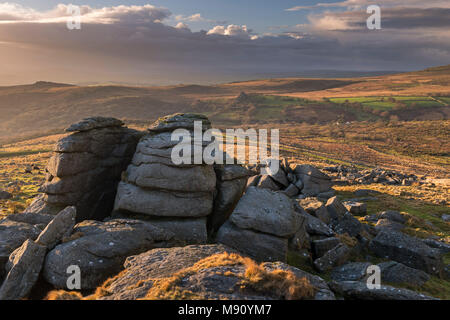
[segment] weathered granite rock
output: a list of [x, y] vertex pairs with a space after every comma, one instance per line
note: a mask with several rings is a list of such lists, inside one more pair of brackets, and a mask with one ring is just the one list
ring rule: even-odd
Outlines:
[[46, 253], [46, 247], [35, 243], [31, 240], [26, 240], [21, 247], [14, 252], [14, 258], [10, 269], [0, 289], [0, 300], [17, 300], [25, 298], [27, 296], [38, 279]]
[[298, 195], [299, 191], [299, 190], [294, 184], [290, 184], [284, 191], [285, 194], [290, 197], [294, 197]]
[[406, 218], [403, 215], [396, 211], [383, 211], [379, 216], [380, 219], [387, 219], [398, 223], [403, 224], [406, 222]]
[[262, 175], [258, 183], [257, 187], [259, 188], [272, 190], [273, 191], [277, 191], [281, 189], [279, 185], [274, 181], [270, 175]]
[[401, 284], [408, 284], [419, 287], [421, 286], [430, 279], [429, 275], [423, 271], [408, 267], [400, 263], [394, 261], [391, 261], [378, 264], [381, 270], [381, 277], [382, 283]]
[[338, 224], [334, 227], [334, 231], [339, 234], [347, 234], [352, 237], [354, 237], [358, 235], [363, 229], [363, 227], [359, 220], [352, 216], [352, 214], [348, 212], [346, 212], [340, 220]]
[[334, 268], [331, 273], [331, 279], [335, 281], [362, 281], [368, 276], [367, 272], [367, 268], [372, 264], [368, 262], [351, 262], [353, 263], [348, 263], [338, 267]]
[[316, 168], [310, 165], [296, 165], [294, 171], [298, 179], [302, 181], [303, 186], [302, 190], [302, 194], [309, 196], [315, 196], [320, 193], [330, 191], [332, 185], [331, 178]]
[[77, 221], [88, 219], [102, 219], [109, 215], [112, 211], [118, 183], [122, 172], [130, 162], [141, 134], [137, 131], [122, 127], [123, 123], [119, 119], [96, 117], [86, 119], [69, 127], [66, 131], [73, 133], [63, 138], [57, 143], [53, 154], [48, 163], [46, 181], [39, 189], [45, 194], [36, 198], [34, 202], [25, 211], [30, 213], [56, 214], [68, 206], [75, 206], [77, 210]]
[[38, 237], [42, 230], [36, 226], [22, 222], [13, 221], [7, 218], [0, 221], [0, 277], [1, 279], [5, 268], [4, 267], [8, 259], [12, 252], [18, 248], [28, 239], [34, 240]]
[[159, 228], [147, 222], [142, 221], [118, 219], [105, 222], [85, 221], [75, 226], [73, 236], [79, 238], [60, 244], [47, 254], [43, 269], [43, 275], [46, 281], [57, 288], [65, 288], [67, 279], [67, 268], [72, 265], [78, 265], [82, 271], [81, 289], [91, 289], [96, 287], [109, 276], [119, 272], [124, 261], [127, 257], [136, 254], [155, 248], [168, 246], [172, 245], [173, 233]]
[[292, 237], [298, 229], [300, 224], [300, 219], [299, 215], [294, 209], [293, 202], [287, 196], [282, 193], [269, 191], [269, 190], [250, 187], [239, 202], [230, 218], [231, 221], [238, 227], [242, 229], [248, 229], [275, 235], [281, 237]]
[[438, 275], [443, 268], [442, 253], [437, 249], [431, 248], [418, 239], [399, 232], [390, 230], [388, 231], [383, 230], [370, 242], [369, 247], [377, 256], [390, 259], [404, 264], [412, 268], [419, 269], [431, 274]]
[[64, 131], [69, 132], [79, 132], [88, 131], [93, 129], [97, 129], [109, 127], [119, 127], [124, 125], [124, 123], [120, 120], [114, 118], [98, 117], [91, 117], [93, 118], [88, 118], [81, 121], [75, 124], [73, 124], [68, 128]]
[[210, 233], [215, 233], [220, 227], [229, 218], [243, 194], [246, 188], [249, 171], [240, 165], [215, 165], [215, 169], [217, 180], [217, 186], [216, 184], [217, 193], [214, 199], [214, 206], [212, 214], [208, 218], [208, 229]]
[[329, 199], [325, 205], [328, 211], [331, 220], [336, 221], [334, 222], [341, 220], [344, 215], [347, 211], [347, 210], [343, 204], [336, 198], [338, 197], [334, 197]]
[[347, 299], [356, 300], [435, 300], [437, 299], [406, 289], [400, 289], [385, 285], [381, 285], [381, 289], [369, 289], [365, 283], [358, 281], [343, 281], [341, 282], [333, 281], [327, 284], [335, 292]]
[[329, 238], [314, 240], [311, 243], [311, 249], [313, 257], [313, 259], [317, 259], [321, 257], [326, 253], [337, 246], [340, 242], [339, 238], [331, 237]]
[[213, 193], [193, 192], [188, 193], [182, 192], [172, 192], [160, 190], [152, 190], [141, 188], [125, 182], [120, 182], [118, 188], [115, 205], [116, 210], [125, 212], [143, 214], [155, 217], [178, 217], [182, 218], [191, 217], [205, 217], [212, 213], [213, 206]]
[[400, 231], [406, 227], [402, 224], [389, 219], [379, 219], [376, 224], [374, 228], [378, 231], [387, 230]]
[[334, 233], [329, 226], [322, 221], [315, 217], [307, 213], [303, 208], [298, 205], [295, 205], [295, 209], [297, 213], [298, 213], [306, 218], [306, 231], [311, 235], [316, 235], [330, 237], [334, 235]]
[[[174, 130], [179, 129], [185, 130], [188, 136], [194, 136], [194, 126], [196, 121], [201, 122], [203, 131], [212, 127], [209, 121], [204, 115], [190, 114], [175, 114], [160, 119], [149, 127], [150, 133], [141, 139], [137, 146], [135, 155], [125, 174], [122, 175], [122, 180], [119, 184], [115, 201], [114, 211], [126, 215], [140, 214], [156, 220], [162, 217], [166, 219], [194, 219], [206, 217], [212, 214], [214, 207], [214, 197], [217, 192], [216, 187], [217, 178], [213, 165], [205, 163], [202, 156], [199, 163], [190, 160], [195, 160], [198, 152], [197, 147], [203, 152], [206, 142], [193, 139], [188, 142], [181, 139], [172, 141], [172, 134]], [[223, 189], [218, 202], [218, 211], [230, 210], [240, 190], [241, 186], [228, 185], [228, 190]], [[176, 148], [182, 146], [191, 151], [191, 156], [186, 154], [185, 162], [179, 163], [172, 159], [172, 153], [177, 153]], [[229, 170], [223, 174], [226, 181], [228, 175], [237, 175]], [[182, 234], [186, 234], [190, 231], [186, 229]]]
[[331, 220], [331, 218], [328, 212], [328, 211], [322, 202], [317, 200], [316, 198], [306, 198], [301, 200], [300, 201], [299, 199], [298, 204], [304, 208], [306, 212], [310, 214], [319, 219], [326, 224], [330, 224]]
[[36, 243], [45, 246], [47, 250], [51, 250], [60, 242], [71, 234], [75, 224], [76, 214], [76, 207], [68, 207], [57, 214], [54, 218], [46, 227], [40, 234], [36, 240]]
[[344, 244], [338, 244], [337, 246], [330, 250], [321, 257], [314, 261], [314, 267], [320, 272], [325, 272], [332, 269], [332, 268], [346, 263], [351, 253], [351, 249]]
[[354, 215], [362, 215], [366, 214], [367, 210], [367, 207], [365, 203], [359, 202], [348, 201], [343, 203], [348, 212], [349, 212]]
[[[272, 290], [247, 290], [242, 288], [242, 282], [247, 267], [242, 263], [214, 265], [214, 260], [205, 265], [197, 264], [201, 260], [220, 254], [228, 253], [232, 255], [236, 251], [223, 245], [204, 245], [200, 246], [189, 246], [181, 248], [155, 249], [136, 256], [129, 257], [124, 264], [125, 271], [103, 286], [102, 290], [105, 294], [99, 299], [104, 300], [126, 300], [149, 299], [147, 295], [156, 281], [169, 278], [176, 274], [183, 274], [181, 281], [177, 282], [174, 292], [188, 292], [199, 299], [230, 300], [259, 300], [286, 299], [286, 296]], [[263, 269], [269, 272], [280, 270], [291, 272], [299, 279], [306, 278], [314, 288], [316, 294], [310, 299], [325, 300], [334, 300], [335, 296], [323, 279], [282, 263], [272, 263], [268, 262], [261, 265]], [[196, 263], [198, 266], [194, 272], [189, 272], [189, 268], [193, 267]], [[166, 292], [169, 296], [172, 292]]]
[[259, 261], [286, 261], [287, 257], [288, 243], [288, 238], [282, 238], [271, 235], [238, 228], [232, 222], [228, 221], [218, 230], [216, 241], [227, 246], [235, 249]]

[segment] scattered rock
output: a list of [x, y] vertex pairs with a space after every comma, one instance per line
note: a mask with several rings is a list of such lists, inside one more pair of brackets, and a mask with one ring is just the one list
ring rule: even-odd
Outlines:
[[379, 219], [376, 224], [374, 228], [378, 231], [385, 230], [389, 230], [400, 231], [406, 227], [403, 224], [393, 221], [389, 219]]
[[421, 286], [430, 279], [429, 275], [423, 271], [408, 267], [400, 263], [393, 261], [388, 261], [390, 262], [385, 262], [378, 265], [381, 270], [381, 278], [383, 283], [385, 282], [393, 284], [408, 284], [419, 287]]
[[367, 207], [365, 203], [348, 201], [343, 203], [345, 207], [351, 214], [360, 216], [366, 214], [367, 210]]
[[313, 240], [311, 243], [311, 250], [313, 257], [313, 259], [317, 259], [321, 257], [326, 253], [337, 246], [340, 242], [339, 238], [331, 237], [325, 239]]
[[387, 219], [398, 223], [403, 224], [406, 222], [406, 218], [403, 215], [396, 211], [385, 211], [381, 213], [379, 217], [381, 219]]
[[314, 235], [330, 237], [334, 235], [334, 233], [329, 226], [319, 219], [307, 213], [298, 205], [294, 207], [296, 208], [295, 209], [298, 213], [306, 218], [306, 230], [310, 235]]
[[435, 300], [437, 299], [409, 290], [396, 288], [382, 284], [380, 289], [369, 289], [365, 283], [357, 281], [343, 281], [341, 282], [333, 281], [328, 284], [332, 290], [347, 299], [358, 300]]
[[388, 231], [383, 230], [370, 242], [369, 247], [377, 256], [390, 259], [404, 264], [412, 268], [419, 269], [431, 274], [438, 275], [443, 267], [441, 256], [441, 252], [437, 249], [431, 248], [418, 239], [409, 236], [400, 232], [390, 230]]
[[350, 248], [349, 248], [344, 244], [338, 244], [337, 246], [330, 250], [321, 257], [314, 261], [314, 267], [320, 272], [325, 272], [332, 269], [334, 267], [344, 264], [348, 259], [351, 252]]
[[310, 165], [295, 165], [294, 172], [298, 179], [303, 182], [302, 194], [309, 196], [316, 196], [321, 193], [330, 191], [332, 185], [331, 178], [316, 168]]
[[334, 227], [334, 231], [339, 234], [347, 234], [351, 237], [354, 237], [358, 235], [363, 229], [362, 225], [359, 221], [359, 220], [354, 217], [348, 212], [346, 212], [340, 220], [338, 224]]
[[367, 277], [367, 268], [372, 264], [368, 262], [351, 262], [353, 263], [348, 263], [338, 267], [334, 268], [331, 273], [331, 279], [335, 281], [361, 281]]
[[446, 222], [450, 222], [450, 215], [446, 214], [443, 214], [442, 216], [442, 220]]
[[347, 210], [343, 204], [336, 198], [338, 197], [334, 197], [329, 199], [325, 205], [328, 211], [330, 218], [334, 221], [339, 221], [344, 215], [347, 211]]

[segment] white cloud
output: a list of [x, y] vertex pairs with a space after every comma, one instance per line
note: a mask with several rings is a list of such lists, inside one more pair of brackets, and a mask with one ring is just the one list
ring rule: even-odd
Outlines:
[[219, 35], [236, 37], [243, 38], [251, 38], [251, 30], [248, 29], [246, 25], [238, 26], [240, 25], [229, 25], [227, 26], [216, 26], [207, 32], [208, 35]]

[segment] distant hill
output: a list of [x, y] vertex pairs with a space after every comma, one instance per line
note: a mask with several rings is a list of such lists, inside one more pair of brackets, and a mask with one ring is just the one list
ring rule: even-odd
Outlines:
[[[429, 120], [445, 118], [449, 115], [443, 110], [450, 100], [450, 66], [443, 66], [410, 73], [367, 77], [363, 78], [317, 79], [296, 78], [257, 80], [206, 86], [192, 84], [187, 85], [152, 87], [138, 87], [111, 85], [81, 86], [40, 81], [33, 84], [4, 87], [0, 87], [0, 142], [52, 132], [59, 132], [68, 125], [83, 118], [96, 115], [117, 117], [129, 121], [152, 121], [163, 115], [176, 112], [197, 111], [206, 113], [219, 124], [232, 124], [278, 121], [316, 121], [322, 119], [333, 122], [337, 119], [356, 120], [375, 120], [377, 116], [363, 110], [376, 105], [391, 107], [386, 101], [360, 101], [362, 111], [345, 109], [344, 102], [336, 100], [324, 102], [324, 98], [335, 98], [350, 102], [352, 98], [371, 96], [415, 96], [431, 98], [406, 99], [405, 105], [414, 104], [419, 107], [426, 105], [436, 107], [430, 110], [432, 115]], [[255, 96], [253, 101], [235, 103], [234, 99], [242, 92]], [[295, 100], [271, 99], [258, 99], [258, 95], [278, 95], [290, 97]], [[417, 116], [421, 117], [423, 112], [418, 112]]]

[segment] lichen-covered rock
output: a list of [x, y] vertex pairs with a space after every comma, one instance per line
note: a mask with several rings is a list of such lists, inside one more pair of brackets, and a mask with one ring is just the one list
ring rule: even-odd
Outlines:
[[370, 242], [369, 246], [370, 250], [380, 257], [387, 258], [404, 264], [409, 267], [425, 271], [430, 274], [438, 275], [443, 268], [442, 255], [442, 251], [430, 247], [418, 239], [396, 231], [390, 230], [383, 230]]
[[314, 261], [314, 267], [320, 272], [325, 272], [332, 269], [332, 268], [346, 263], [349, 257], [351, 252], [350, 248], [343, 244], [338, 244], [337, 246], [330, 250], [321, 257]]
[[285, 194], [278, 192], [273, 192], [269, 190], [250, 187], [239, 202], [230, 218], [233, 223], [240, 228], [253, 230], [281, 237], [292, 237], [298, 229], [300, 224], [300, 216], [294, 209], [293, 203]]
[[[204, 245], [200, 246], [189, 246], [181, 248], [155, 249], [136, 256], [129, 257], [124, 264], [125, 271], [103, 285], [101, 289], [102, 295], [93, 297], [102, 300], [170, 299], [211, 299], [244, 300], [299, 299], [334, 300], [335, 296], [323, 279], [282, 263], [272, 263], [268, 262], [258, 265], [249, 259], [236, 254], [235, 250], [222, 245]], [[254, 284], [246, 277], [246, 271], [249, 266], [261, 277], [258, 284]], [[292, 283], [298, 286], [289, 288], [289, 284], [281, 285], [284, 276], [288, 275]], [[163, 288], [160, 284], [170, 282], [175, 276], [179, 279], [173, 286]]]
[[26, 240], [21, 247], [14, 252], [14, 259], [12, 260], [12, 264], [8, 273], [0, 289], [0, 300], [18, 300], [26, 297], [38, 279], [46, 253], [46, 247], [38, 244], [30, 240]]
[[78, 266], [82, 272], [81, 283], [81, 289], [91, 289], [96, 287], [109, 276], [120, 271], [124, 260], [129, 256], [141, 253], [154, 248], [173, 245], [172, 240], [175, 236], [172, 232], [164, 230], [144, 221], [119, 219], [106, 222], [90, 221], [85, 221], [75, 226], [73, 235], [74, 239], [56, 246], [46, 257], [43, 269], [43, 275], [46, 281], [57, 288], [65, 288], [68, 276], [67, 267], [74, 265]]
[[369, 289], [366, 283], [355, 281], [333, 281], [328, 284], [332, 290], [347, 299], [358, 300], [437, 300], [434, 298], [406, 289], [395, 288], [390, 286], [383, 285], [378, 289]]
[[36, 240], [36, 243], [45, 246], [47, 250], [51, 250], [60, 242], [71, 234], [75, 224], [76, 214], [76, 207], [68, 207], [57, 214], [54, 218], [46, 227], [40, 234]]
[[407, 284], [419, 287], [421, 286], [431, 278], [428, 274], [421, 270], [414, 269], [397, 262], [393, 261], [389, 261], [382, 263], [378, 264], [381, 270], [381, 279], [383, 283], [400, 284]]
[[24, 222], [20, 222], [12, 220], [8, 218], [0, 220], [0, 279], [4, 273], [5, 265], [8, 259], [12, 252], [18, 248], [28, 239], [34, 240], [38, 237], [42, 230], [38, 227]]
[[66, 131], [73, 133], [58, 141], [46, 169], [47, 174], [45, 183], [40, 187], [41, 194], [25, 211], [30, 213], [56, 214], [68, 206], [75, 206], [77, 210], [77, 222], [86, 219], [102, 219], [109, 215], [112, 211], [118, 183], [122, 172], [130, 162], [138, 141], [142, 134], [136, 131], [123, 127], [122, 121], [112, 118], [95, 117], [86, 119], [69, 127]]
[[217, 234], [216, 241], [227, 246], [235, 249], [259, 261], [286, 261], [287, 257], [288, 243], [288, 239], [278, 237], [268, 234], [251, 231], [252, 230], [241, 229], [237, 227], [231, 222], [227, 221], [219, 230]]

